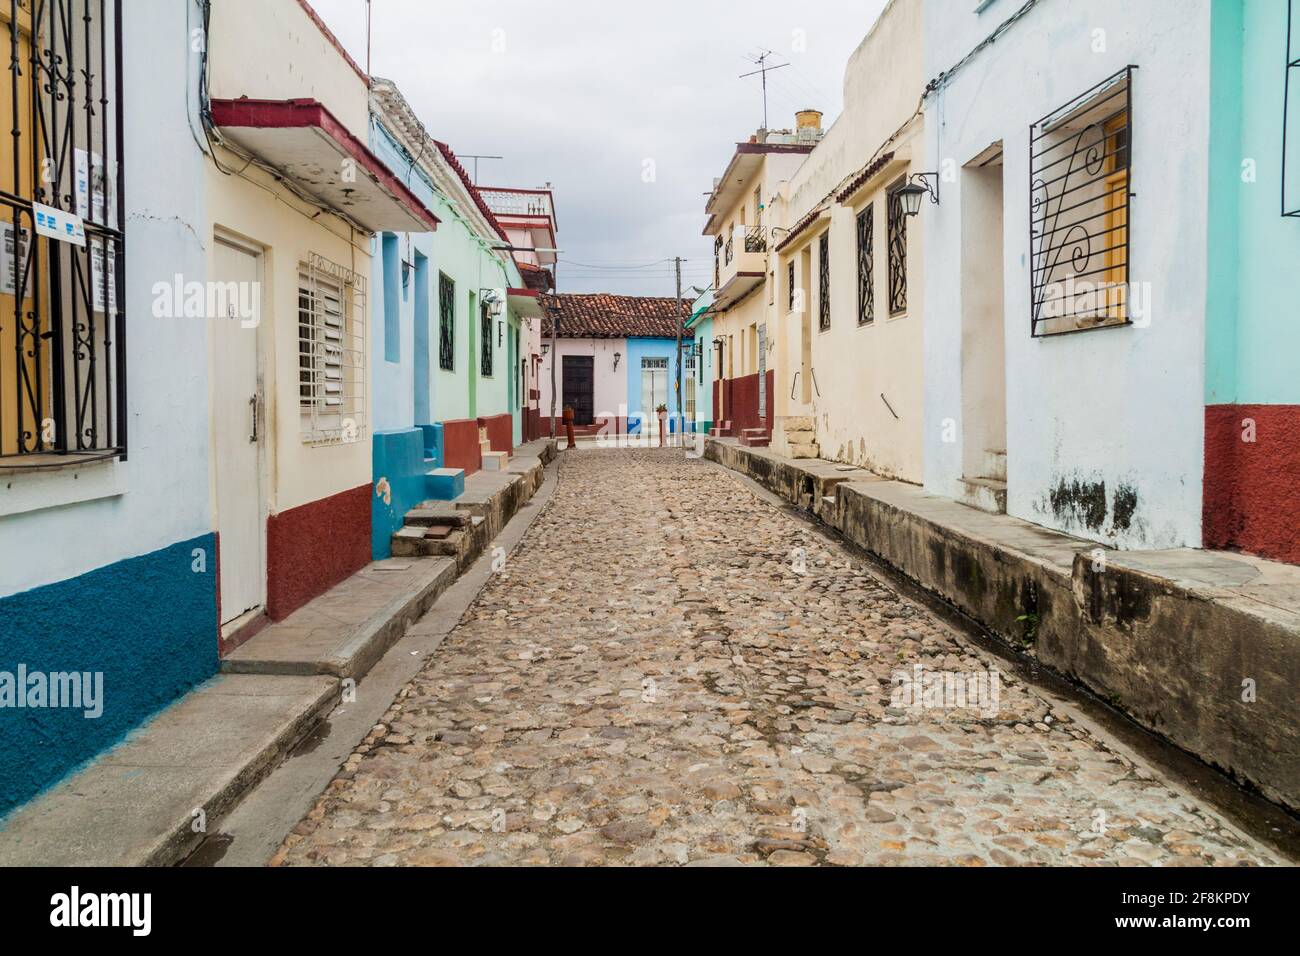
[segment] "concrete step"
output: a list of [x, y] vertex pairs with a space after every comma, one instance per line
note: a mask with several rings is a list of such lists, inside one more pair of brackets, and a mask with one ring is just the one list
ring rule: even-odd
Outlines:
[[966, 506], [992, 514], [1006, 514], [1007, 488], [1006, 482], [988, 478], [961, 478], [962, 493], [958, 501]]
[[764, 432], [756, 435], [746, 434], [742, 434], [739, 440], [741, 445], [748, 447], [768, 447], [770, 444], [770, 437]]
[[814, 459], [820, 457], [820, 449], [818, 443], [790, 443], [789, 447], [790, 457], [796, 459]]
[[505, 471], [509, 460], [508, 453], [501, 451], [491, 451], [490, 449], [482, 453], [483, 469], [486, 471]]
[[404, 527], [392, 535], [392, 552], [395, 557], [419, 557], [442, 556], [459, 558], [464, 552], [469, 536], [465, 530], [434, 531], [435, 526], [414, 525]]
[[769, 434], [766, 428], [760, 427], [756, 428], [746, 428], [741, 430], [741, 435], [760, 436], [765, 436]]
[[171, 866], [186, 857], [205, 837], [193, 827], [198, 809], [204, 812], [208, 832], [217, 832], [222, 819], [261, 779], [271, 772], [340, 700], [336, 676], [277, 676], [244, 674], [216, 676], [160, 712], [144, 728], [6, 818], [0, 834], [0, 866], [78, 867]]
[[405, 526], [420, 525], [426, 526], [445, 525], [457, 527], [469, 526], [472, 515], [447, 503], [439, 502], [427, 502], [405, 514]]
[[486, 438], [481, 438], [479, 443], [480, 445], [480, 451], [482, 455], [486, 455], [492, 451], [491, 442]]
[[221, 664], [224, 673], [300, 675], [327, 674], [339, 677], [360, 677], [417, 621], [456, 577], [456, 562], [437, 559], [416, 560], [392, 558], [374, 562], [279, 622], [271, 624], [226, 657]]
[[789, 416], [784, 419], [784, 427], [787, 433], [794, 431], [806, 431], [810, 432], [815, 430], [815, 424], [812, 416]]
[[721, 421], [716, 423], [714, 427], [709, 430], [710, 437], [730, 437], [732, 432], [732, 423], [729, 421]]
[[425, 492], [432, 500], [451, 501], [464, 493], [465, 485], [465, 474], [462, 468], [436, 468], [427, 473], [425, 481]]
[[984, 468], [982, 476], [988, 478], [1003, 482], [1007, 481], [1007, 456], [1005, 450], [986, 450], [984, 458]]
[[816, 444], [816, 435], [815, 431], [810, 429], [804, 430], [792, 430], [787, 427], [785, 434], [787, 442], [791, 444]]

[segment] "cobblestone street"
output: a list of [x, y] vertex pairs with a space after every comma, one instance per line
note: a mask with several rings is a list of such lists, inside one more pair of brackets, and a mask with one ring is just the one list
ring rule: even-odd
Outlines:
[[[556, 491], [521, 544], [284, 843], [272, 863], [289, 865], [690, 864], [857, 865], [1175, 864], [1224, 865], [1280, 862], [1277, 856], [1106, 746], [1014, 676], [995, 659], [896, 591], [839, 545], [749, 491], [737, 477], [674, 450], [595, 450], [561, 453]], [[960, 675], [971, 698], [916, 693], [909, 703], [895, 675], [915, 676], [924, 673]]]

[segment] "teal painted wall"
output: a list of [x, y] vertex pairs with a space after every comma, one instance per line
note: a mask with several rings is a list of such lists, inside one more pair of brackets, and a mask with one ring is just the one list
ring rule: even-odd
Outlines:
[[713, 426], [713, 410], [712, 406], [715, 352], [712, 346], [713, 332], [713, 319], [708, 310], [713, 300], [712, 293], [707, 293], [696, 301], [688, 330], [700, 348], [701, 356], [697, 360], [703, 367], [696, 370], [696, 417], [698, 427], [704, 431]]
[[[218, 671], [217, 579], [218, 553], [216, 535], [208, 534], [144, 555], [117, 562], [79, 576], [0, 599], [0, 795], [0, 815], [27, 800], [125, 736], [151, 716]], [[102, 675], [101, 713], [88, 717], [84, 708], [16, 707], [16, 679], [21, 665], [29, 675], [74, 672]]]
[[[1210, 173], [1208, 195], [1209, 233], [1207, 270], [1206, 403], [1300, 404], [1300, 325], [1295, 308], [1300, 299], [1300, 219], [1281, 216], [1283, 74], [1286, 52], [1287, 2], [1214, 0], [1211, 11]], [[1300, 117], [1292, 116], [1292, 141], [1300, 155]], [[1292, 162], [1292, 174], [1300, 177], [1300, 163]], [[1252, 161], [1254, 182], [1247, 175]]]

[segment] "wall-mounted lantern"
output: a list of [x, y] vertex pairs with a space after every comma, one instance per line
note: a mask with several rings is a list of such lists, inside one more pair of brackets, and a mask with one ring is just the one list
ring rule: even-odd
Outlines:
[[918, 173], [910, 175], [908, 184], [898, 189], [895, 193], [898, 197], [905, 215], [909, 217], [915, 217], [920, 211], [922, 197], [928, 194], [933, 204], [937, 205], [939, 201], [938, 191], [939, 183], [939, 177], [937, 172], [930, 173]]
[[617, 371], [621, 358], [621, 352], [615, 350], [614, 355], [613, 370]]
[[548, 355], [550, 350], [550, 343], [546, 342], [541, 343], [542, 356], [544, 357]]
[[498, 320], [498, 347], [502, 347], [504, 343], [504, 322]]

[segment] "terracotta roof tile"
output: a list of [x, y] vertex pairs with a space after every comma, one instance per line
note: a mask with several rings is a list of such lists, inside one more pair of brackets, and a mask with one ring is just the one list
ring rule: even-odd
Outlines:
[[550, 337], [552, 318], [559, 318], [559, 335], [568, 338], [620, 338], [625, 337], [676, 338], [680, 324], [690, 318], [690, 302], [683, 299], [677, 323], [672, 319], [677, 301], [672, 297], [649, 297], [599, 293], [589, 294], [558, 294], [542, 296], [546, 313], [542, 330], [543, 337]]
[[450, 146], [442, 141], [434, 140], [436, 145], [449, 165], [461, 180], [468, 193], [472, 196], [479, 211], [504, 241], [509, 242], [506, 232], [486, 202]]

